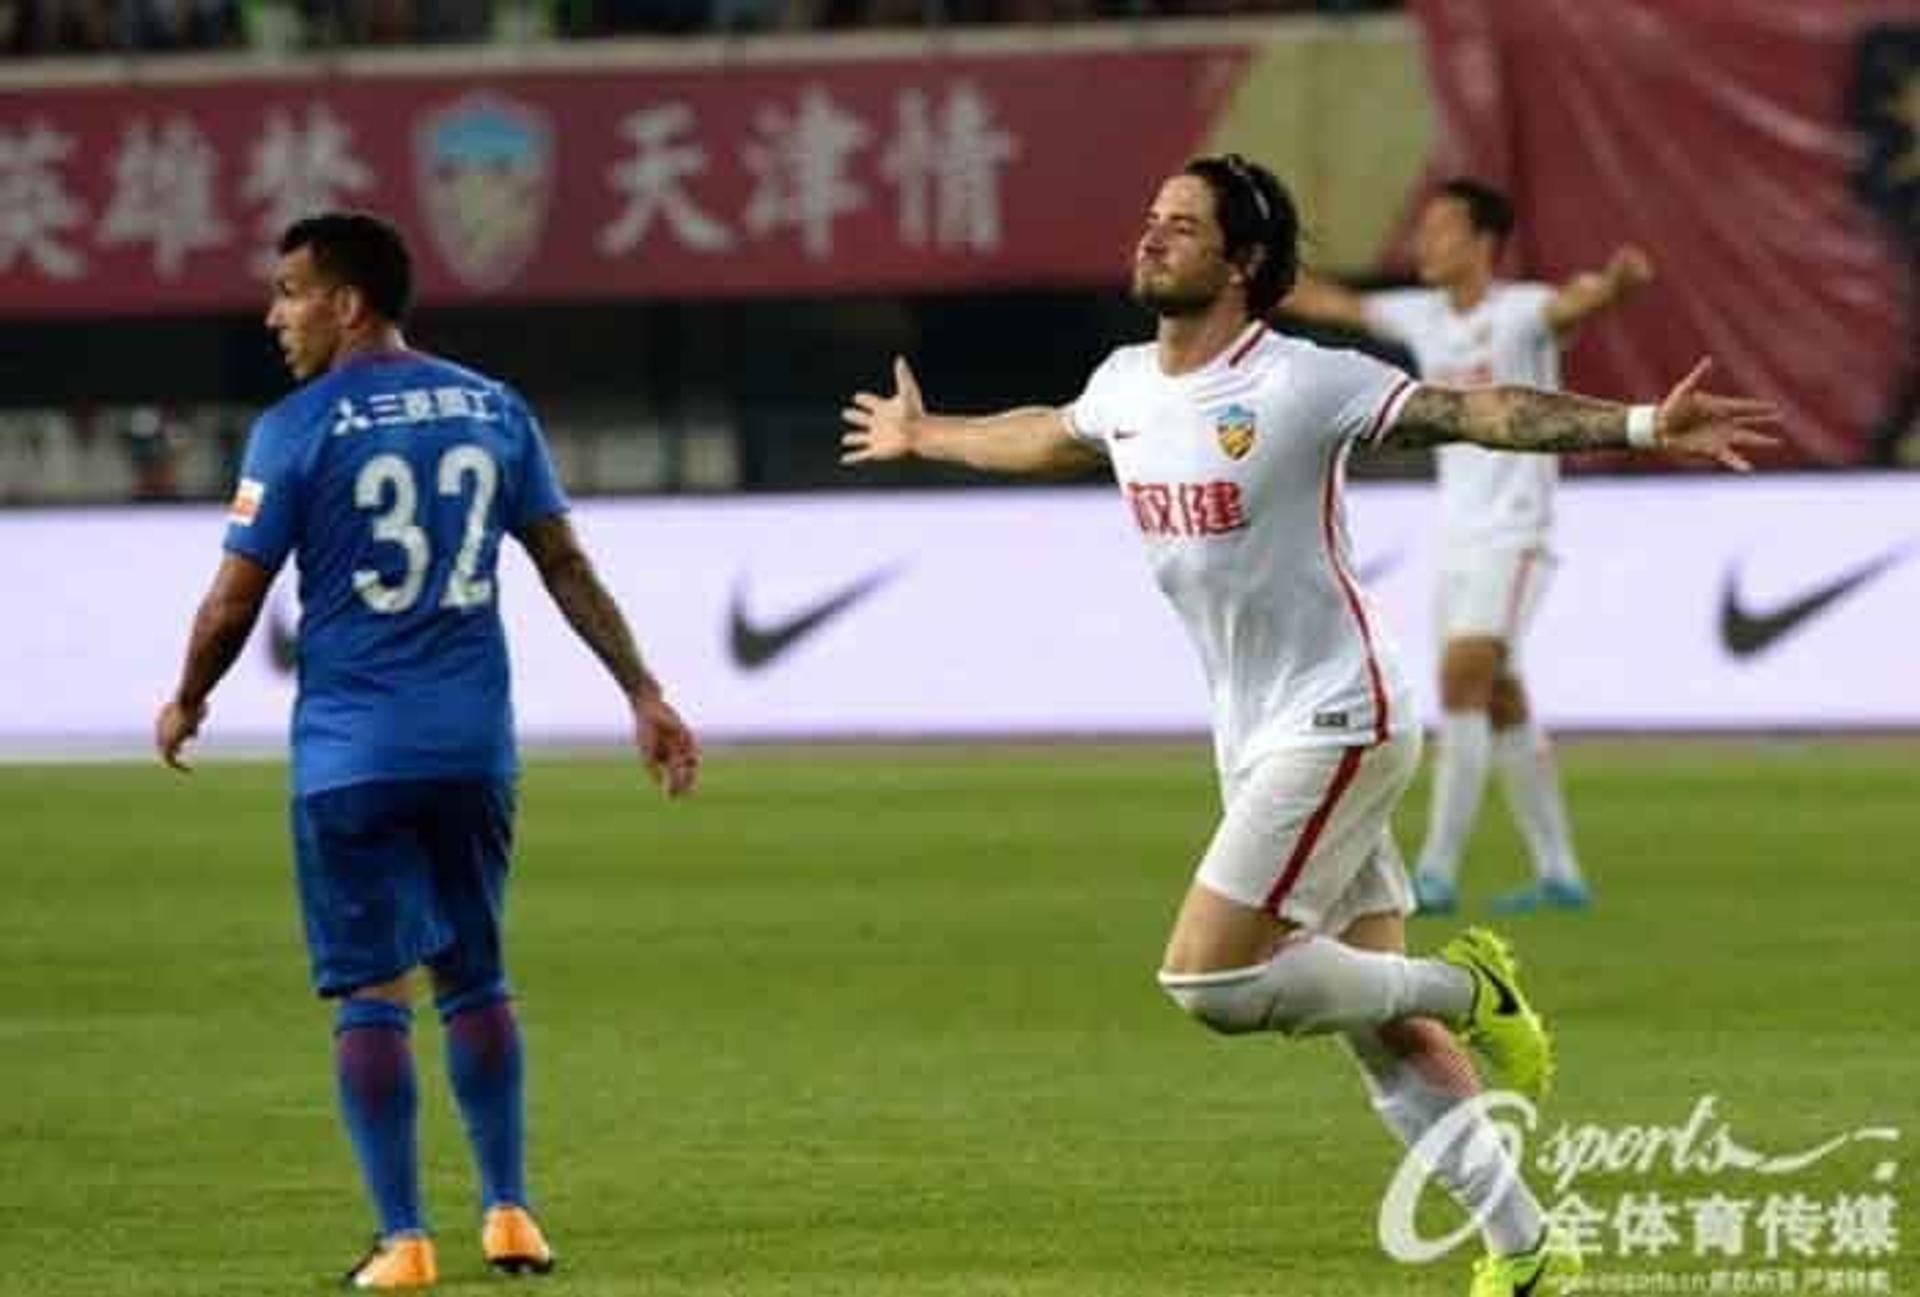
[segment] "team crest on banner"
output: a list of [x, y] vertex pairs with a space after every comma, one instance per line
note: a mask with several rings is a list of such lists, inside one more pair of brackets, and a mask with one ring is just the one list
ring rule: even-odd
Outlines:
[[430, 234], [447, 267], [465, 286], [485, 292], [509, 284], [532, 257], [543, 232], [553, 185], [554, 163], [553, 131], [543, 112], [495, 94], [472, 95], [426, 115], [415, 129], [416, 184]]
[[1243, 459], [1251, 451], [1256, 435], [1256, 417], [1253, 409], [1237, 404], [1228, 406], [1216, 416], [1216, 434], [1221, 449], [1233, 460]]

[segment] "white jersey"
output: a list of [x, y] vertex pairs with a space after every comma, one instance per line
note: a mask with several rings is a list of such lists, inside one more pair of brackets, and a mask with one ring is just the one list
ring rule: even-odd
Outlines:
[[1154, 577], [1185, 623], [1201, 658], [1210, 690], [1217, 761], [1226, 778], [1279, 747], [1312, 745], [1361, 745], [1381, 742], [1415, 724], [1407, 689], [1374, 608], [1352, 574], [1342, 495], [1345, 456], [1350, 442], [1375, 439], [1391, 424], [1416, 385], [1403, 371], [1364, 355], [1282, 337], [1255, 323], [1212, 363], [1174, 378], [1162, 373], [1154, 344], [1118, 348], [1100, 365], [1066, 415], [1073, 434], [1104, 449], [1142, 537]]
[[[1366, 322], [1378, 332], [1403, 342], [1416, 358], [1422, 377], [1438, 384], [1467, 387], [1511, 382], [1555, 391], [1560, 385], [1560, 349], [1544, 312], [1555, 290], [1537, 283], [1496, 283], [1470, 311], [1456, 313], [1443, 290], [1373, 292], [1364, 298]], [[1496, 451], [1458, 443], [1437, 449], [1444, 545], [1449, 549], [1492, 547], [1522, 549], [1548, 543], [1559, 464], [1553, 455]]]

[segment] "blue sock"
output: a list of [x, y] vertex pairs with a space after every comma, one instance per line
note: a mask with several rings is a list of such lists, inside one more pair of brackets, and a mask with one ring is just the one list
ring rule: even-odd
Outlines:
[[503, 985], [494, 983], [444, 997], [438, 1002], [445, 1029], [449, 1078], [459, 1104], [480, 1177], [483, 1208], [503, 1204], [525, 1205], [523, 1086], [524, 1065], [522, 1044], [511, 1002]]
[[336, 1071], [343, 1116], [371, 1198], [379, 1216], [382, 1235], [425, 1231], [417, 1168], [417, 1089], [409, 1038], [410, 1010], [383, 1000], [349, 998], [340, 1003], [335, 1030]]

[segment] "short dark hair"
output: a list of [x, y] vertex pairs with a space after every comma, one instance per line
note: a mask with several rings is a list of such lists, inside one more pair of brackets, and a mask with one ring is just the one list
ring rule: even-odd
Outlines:
[[1248, 275], [1247, 295], [1250, 312], [1255, 318], [1267, 315], [1291, 290], [1298, 276], [1300, 225], [1297, 209], [1290, 193], [1270, 170], [1235, 153], [1191, 159], [1182, 173], [1204, 180], [1211, 188], [1224, 237], [1226, 258], [1245, 265], [1252, 251], [1262, 253]]
[[391, 223], [368, 212], [332, 211], [306, 217], [292, 223], [282, 235], [277, 249], [283, 256], [307, 247], [319, 273], [334, 282], [359, 289], [375, 312], [396, 324], [403, 322], [412, 297], [412, 261], [401, 232]]
[[1509, 237], [1515, 227], [1515, 215], [1512, 202], [1503, 192], [1481, 181], [1468, 177], [1455, 177], [1441, 184], [1436, 194], [1463, 202], [1468, 214], [1470, 224], [1475, 231], [1492, 237], [1497, 247]]

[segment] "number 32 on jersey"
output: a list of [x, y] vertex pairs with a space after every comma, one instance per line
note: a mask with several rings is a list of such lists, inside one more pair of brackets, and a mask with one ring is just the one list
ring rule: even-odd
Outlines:
[[[405, 558], [405, 571], [390, 585], [374, 569], [362, 568], [353, 571], [353, 586], [370, 610], [382, 614], [404, 613], [418, 601], [433, 559], [431, 542], [419, 519], [419, 492], [412, 466], [404, 457], [390, 452], [375, 455], [362, 466], [354, 482], [355, 507], [373, 514], [372, 538], [400, 546]], [[493, 580], [477, 576], [491, 505], [499, 481], [495, 460], [479, 445], [464, 443], [449, 447], [440, 457], [434, 474], [436, 490], [441, 497], [462, 497], [471, 486], [463, 536], [439, 606], [461, 610], [485, 605], [493, 598]]]

